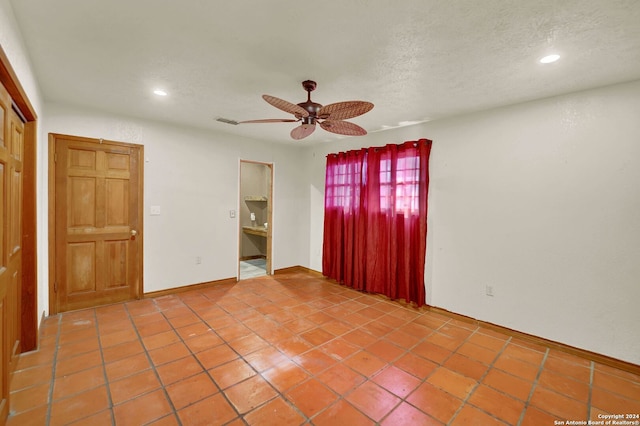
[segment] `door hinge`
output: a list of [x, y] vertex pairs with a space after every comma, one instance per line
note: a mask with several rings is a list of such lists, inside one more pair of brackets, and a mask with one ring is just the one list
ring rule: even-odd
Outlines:
[[57, 162], [57, 153], [54, 153], [54, 162]]
[[57, 282], [54, 282], [54, 291], [56, 294], [58, 290], [57, 287]]

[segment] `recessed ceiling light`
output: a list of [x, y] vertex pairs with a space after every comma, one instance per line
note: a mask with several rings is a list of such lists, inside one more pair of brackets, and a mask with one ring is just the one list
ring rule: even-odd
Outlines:
[[167, 96], [167, 92], [163, 90], [159, 89], [157, 89], [153, 91], [153, 93], [159, 96]]
[[552, 54], [542, 57], [539, 61], [539, 62], [545, 64], [552, 63], [556, 61], [560, 58], [560, 55], [556, 54]]

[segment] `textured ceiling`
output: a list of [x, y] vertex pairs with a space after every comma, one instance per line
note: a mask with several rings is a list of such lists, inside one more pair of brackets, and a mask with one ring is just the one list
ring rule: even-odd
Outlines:
[[[319, 129], [304, 141], [292, 142], [288, 136], [295, 123], [229, 125], [215, 121], [217, 117], [239, 120], [291, 117], [263, 101], [262, 93], [297, 103], [307, 100], [300, 83], [310, 78], [319, 84], [311, 99], [321, 104], [360, 99], [376, 104], [370, 113], [350, 120], [371, 132], [398, 125], [402, 122], [425, 121], [640, 78], [640, 0], [454, 0], [327, 0], [320, 2], [246, 0], [224, 1], [190, 0], [10, 0], [46, 101], [74, 104], [122, 114], [289, 143], [307, 144], [339, 137]], [[536, 60], [553, 51], [563, 56], [555, 64], [541, 65]], [[170, 95], [161, 99], [151, 93], [154, 88], [164, 88]]]

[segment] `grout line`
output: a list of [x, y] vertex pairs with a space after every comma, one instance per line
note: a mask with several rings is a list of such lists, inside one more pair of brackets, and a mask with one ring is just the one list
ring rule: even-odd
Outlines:
[[53, 355], [52, 372], [50, 387], [48, 395], [48, 405], [45, 419], [48, 426], [51, 422], [51, 415], [53, 403], [53, 396], [56, 373], [57, 361], [61, 330], [62, 320], [62, 314], [58, 314], [58, 319], [56, 337], [55, 347]]
[[595, 367], [595, 362], [591, 360], [590, 365], [590, 371], [589, 388], [587, 406], [587, 420], [591, 420], [591, 404], [592, 400], [593, 386]]
[[533, 395], [537, 386], [538, 382], [549, 354], [550, 350], [548, 347], [546, 350], [536, 376], [532, 383], [532, 387], [526, 400], [522, 412], [518, 421], [517, 426], [521, 425], [524, 419], [525, 414], [529, 407], [530, 402]]
[[106, 364], [104, 358], [103, 350], [100, 332], [99, 328], [98, 319], [97, 313], [95, 308], [93, 308], [94, 324], [96, 331], [100, 356], [102, 363], [102, 368], [105, 384], [109, 409], [111, 413], [111, 422], [112, 426], [115, 426], [115, 416], [113, 400], [112, 400], [109, 380], [106, 371]]
[[[138, 327], [132, 316], [127, 303], [123, 303], [123, 307], [133, 326], [134, 330], [143, 349], [143, 351], [148, 361], [153, 372], [161, 386], [161, 389], [169, 405], [176, 420], [180, 426], [182, 426], [181, 422], [174, 405], [166, 389], [166, 387], [158, 373], [155, 365], [152, 360], [141, 336], [138, 330]], [[128, 400], [130, 401], [152, 392], [150, 391], [134, 397]], [[153, 422], [168, 416], [162, 416], [162, 417], [152, 420]], [[156, 306], [152, 298], [152, 303]], [[115, 420], [115, 412], [114, 414], [114, 422]]]

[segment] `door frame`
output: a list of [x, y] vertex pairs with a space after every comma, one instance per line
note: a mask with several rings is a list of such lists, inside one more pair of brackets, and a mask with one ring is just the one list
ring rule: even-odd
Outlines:
[[[273, 275], [273, 259], [272, 240], [273, 230], [274, 178], [274, 163], [247, 160], [240, 158], [238, 165], [238, 208], [244, 200], [241, 199], [242, 195], [242, 163], [247, 163], [263, 165], [269, 168], [270, 174], [270, 184], [268, 194], [267, 221], [268, 225], [266, 247], [267, 251], [266, 260], [266, 275]], [[240, 219], [240, 207], [237, 211], [238, 239], [237, 266], [237, 276], [236, 280], [240, 281], [240, 259], [242, 255], [242, 246], [243, 228]]]
[[36, 349], [38, 345], [37, 298], [38, 289], [37, 274], [38, 267], [37, 256], [37, 195], [36, 172], [37, 131], [38, 117], [30, 101], [8, 59], [4, 51], [0, 45], [0, 82], [9, 93], [13, 101], [25, 119], [24, 128], [23, 192], [22, 211], [22, 253], [21, 312], [21, 326], [20, 339], [22, 353]]
[[49, 315], [57, 314], [59, 307], [58, 294], [56, 290], [56, 279], [57, 275], [56, 264], [56, 216], [55, 212], [56, 190], [56, 160], [55, 155], [56, 147], [55, 142], [57, 137], [62, 137], [66, 139], [74, 139], [79, 141], [100, 144], [105, 143], [139, 149], [140, 151], [138, 173], [139, 190], [137, 204], [138, 202], [138, 234], [136, 238], [139, 242], [137, 267], [139, 271], [136, 292], [136, 296], [139, 300], [143, 295], [143, 262], [144, 212], [143, 208], [144, 198], [143, 194], [144, 186], [144, 169], [143, 165], [144, 153], [144, 145], [93, 138], [49, 133], [48, 150], [49, 167], [48, 168], [48, 197], [49, 203], [48, 207], [49, 229], [48, 254], [49, 254], [49, 284], [48, 288], [49, 296]]

